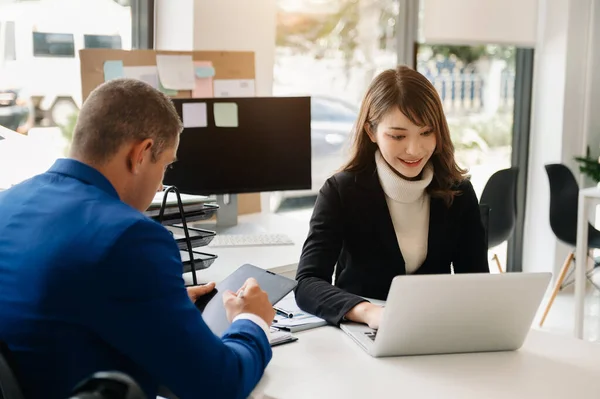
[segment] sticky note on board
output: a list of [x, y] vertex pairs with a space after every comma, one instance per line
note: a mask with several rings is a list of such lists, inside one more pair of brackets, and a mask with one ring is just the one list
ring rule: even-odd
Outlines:
[[213, 98], [213, 78], [215, 71], [210, 61], [194, 61], [195, 73], [195, 85], [192, 91], [192, 98]]
[[195, 83], [195, 76], [193, 60], [191, 55], [174, 55], [156, 54], [156, 61], [158, 70], [159, 78], [164, 88], [171, 90], [193, 90]]
[[157, 89], [159, 88], [158, 81], [158, 74], [156, 66], [130, 66], [123, 68], [124, 73], [124, 77], [140, 80], [152, 86], [153, 88]]
[[195, 74], [196, 78], [211, 78], [215, 76], [215, 70], [213, 66], [211, 65], [200, 65], [199, 66], [200, 62], [195, 62]]
[[238, 114], [238, 105], [235, 103], [215, 103], [213, 109], [215, 124], [218, 127], [239, 127]]
[[200, 102], [192, 102], [188, 103], [182, 103], [182, 116], [184, 128], [188, 128], [207, 127], [207, 104]]
[[120, 78], [124, 77], [123, 66], [123, 61], [119, 60], [106, 60], [103, 65], [104, 77], [105, 82], [113, 79]]
[[255, 82], [251, 79], [215, 79], [213, 82], [214, 96], [215, 98], [232, 97], [255, 97]]
[[163, 85], [159, 76], [158, 83], [158, 89], [162, 92], [168, 96], [175, 96], [179, 93], [178, 92], [177, 90], [166, 89]]

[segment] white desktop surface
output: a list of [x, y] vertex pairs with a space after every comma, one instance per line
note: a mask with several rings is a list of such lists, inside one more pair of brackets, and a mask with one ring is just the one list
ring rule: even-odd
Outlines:
[[562, 399], [574, 398], [579, 399], [600, 398], [600, 345], [535, 330], [531, 331], [523, 347], [517, 351], [509, 352], [379, 358], [372, 358], [338, 328], [328, 326], [293, 334], [300, 339], [296, 342], [273, 348], [273, 358], [259, 384], [251, 395], [253, 399], [337, 398], [350, 399], [378, 398], [515, 399], [519, 398]]
[[[240, 266], [246, 263], [252, 264], [275, 273], [291, 276], [295, 275], [303, 244], [307, 237], [309, 226], [307, 221], [299, 220], [284, 214], [262, 213], [256, 213], [238, 217], [241, 228], [245, 224], [249, 224], [255, 227], [259, 227], [265, 233], [280, 233], [288, 235], [293, 241], [293, 245], [260, 246], [246, 247], [212, 247], [208, 246], [197, 248], [197, 251], [218, 255], [218, 259], [207, 269], [198, 271], [196, 275], [199, 283], [212, 281], [219, 282], [223, 280]], [[186, 284], [192, 284], [192, 272], [183, 274]], [[202, 227], [201, 223], [192, 225]]]

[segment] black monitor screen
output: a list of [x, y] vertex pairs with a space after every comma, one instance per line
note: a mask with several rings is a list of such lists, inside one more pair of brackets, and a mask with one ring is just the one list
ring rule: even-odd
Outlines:
[[176, 186], [181, 192], [198, 195], [227, 194], [311, 189], [311, 97], [249, 97], [245, 98], [180, 99], [172, 99], [184, 125], [177, 154], [178, 159], [165, 174], [164, 184]]

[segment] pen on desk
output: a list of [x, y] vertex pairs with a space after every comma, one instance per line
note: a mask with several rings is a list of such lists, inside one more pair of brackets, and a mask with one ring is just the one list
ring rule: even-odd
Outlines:
[[274, 306], [273, 308], [276, 312], [277, 313], [288, 318], [293, 318], [293, 313], [289, 312], [286, 311], [280, 308]]

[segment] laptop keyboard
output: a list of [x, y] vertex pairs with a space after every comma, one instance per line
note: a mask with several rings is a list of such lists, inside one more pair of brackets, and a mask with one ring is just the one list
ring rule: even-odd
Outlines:
[[364, 334], [373, 341], [374, 341], [377, 334], [377, 330], [370, 332], [365, 332]]

